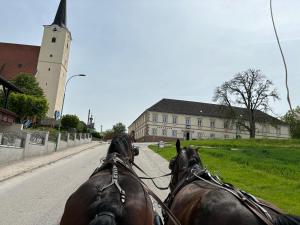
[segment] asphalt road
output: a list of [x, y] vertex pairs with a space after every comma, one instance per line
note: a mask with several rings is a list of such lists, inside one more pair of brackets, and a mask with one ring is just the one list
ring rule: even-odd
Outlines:
[[[65, 203], [70, 194], [74, 192], [91, 174], [94, 169], [100, 164], [100, 158], [105, 156], [108, 145], [101, 145], [86, 151], [79, 154], [25, 174], [16, 177], [1, 183], [0, 184], [0, 225], [58, 225], [63, 212]], [[140, 154], [136, 159], [136, 163], [151, 175], [159, 175], [168, 172], [168, 162], [148, 149], [145, 144], [140, 144]], [[152, 184], [148, 182], [150, 187], [163, 199], [166, 197], [168, 191], [159, 191], [154, 189]], [[170, 178], [164, 178], [156, 181], [158, 184], [164, 186], [168, 184]]]

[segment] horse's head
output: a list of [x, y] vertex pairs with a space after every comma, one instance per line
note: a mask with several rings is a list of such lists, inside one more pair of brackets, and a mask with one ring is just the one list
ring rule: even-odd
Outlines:
[[198, 148], [195, 148], [191, 146], [183, 148], [183, 150], [180, 146], [180, 142], [181, 141], [177, 140], [176, 145], [177, 155], [173, 158], [172, 158], [170, 162], [169, 167], [172, 172], [172, 176], [170, 184], [170, 188], [172, 192], [173, 190], [181, 180], [186, 178], [190, 173], [192, 168], [203, 169], [203, 165], [200, 158], [198, 154]]
[[112, 140], [107, 153], [107, 157], [113, 153], [117, 153], [119, 156], [121, 158], [126, 161], [131, 162], [135, 161], [134, 160], [134, 156], [136, 156], [139, 154], [139, 150], [138, 147], [134, 147], [132, 144], [131, 137], [126, 134], [122, 134], [114, 137]]

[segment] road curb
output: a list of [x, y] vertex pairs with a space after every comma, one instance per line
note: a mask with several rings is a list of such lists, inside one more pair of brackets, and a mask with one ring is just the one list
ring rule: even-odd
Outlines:
[[2, 180], [0, 177], [0, 183], [4, 182], [13, 178], [24, 174], [29, 173], [40, 168], [44, 167], [48, 165], [50, 165], [64, 159], [66, 159], [81, 153], [85, 151], [93, 148], [97, 146], [103, 145], [103, 143], [98, 143], [83, 149], [77, 152], [75, 152], [57, 159], [46, 163], [41, 164], [32, 168], [26, 169], [15, 174], [4, 178]]

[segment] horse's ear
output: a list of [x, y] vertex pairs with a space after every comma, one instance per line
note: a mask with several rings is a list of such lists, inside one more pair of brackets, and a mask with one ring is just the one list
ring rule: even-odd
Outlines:
[[176, 144], [176, 148], [178, 155], [180, 153], [181, 149], [180, 145], [180, 141], [181, 140], [177, 139]]

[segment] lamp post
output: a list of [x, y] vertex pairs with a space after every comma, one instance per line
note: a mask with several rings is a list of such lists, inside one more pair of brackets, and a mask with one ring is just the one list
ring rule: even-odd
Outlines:
[[56, 147], [55, 151], [57, 151], [58, 147], [59, 139], [58, 141], [61, 127], [61, 123], [63, 112], [65, 97], [67, 86], [70, 80], [75, 77], [84, 77], [88, 75], [82, 74], [76, 74], [78, 75], [74, 75], [69, 78], [68, 79], [65, 86], [63, 99], [62, 106], [60, 114], [60, 116], [58, 130], [58, 134], [56, 143]]

